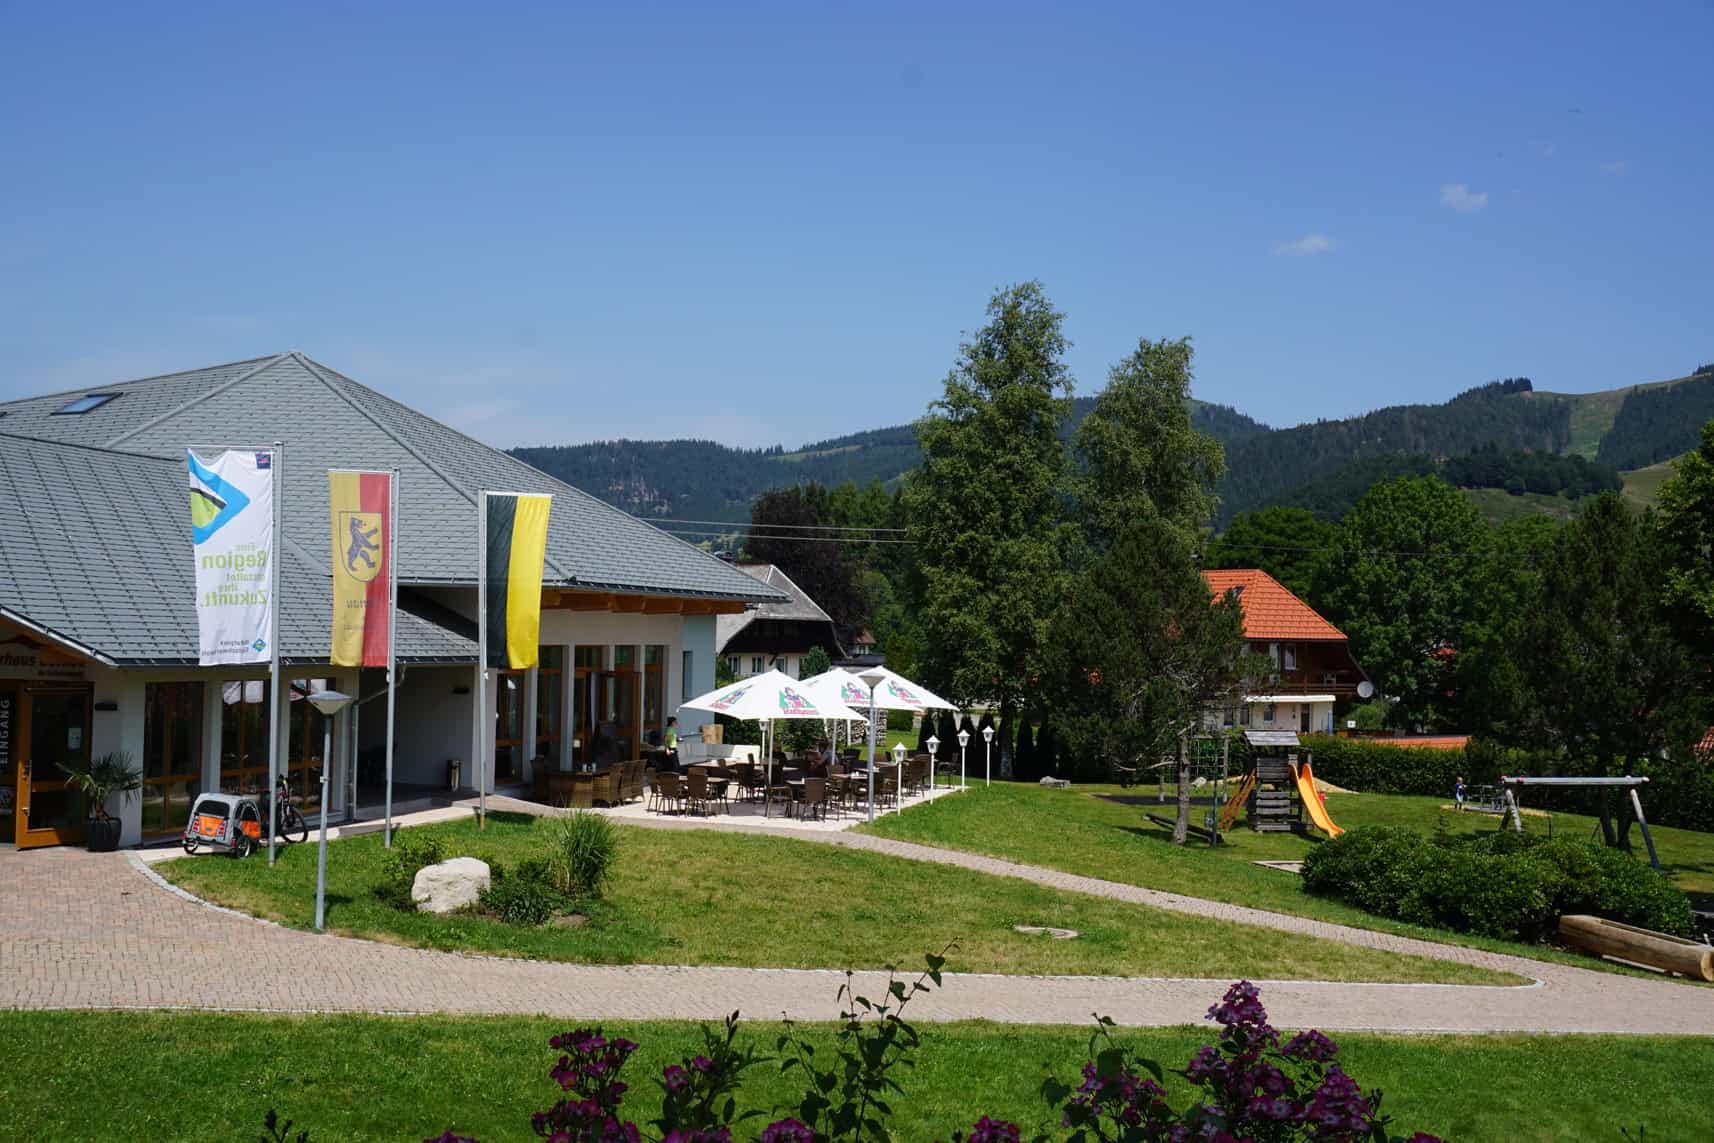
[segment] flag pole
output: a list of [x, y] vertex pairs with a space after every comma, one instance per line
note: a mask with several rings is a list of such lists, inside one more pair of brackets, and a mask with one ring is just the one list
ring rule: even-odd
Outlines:
[[393, 468], [389, 482], [389, 529], [386, 557], [389, 573], [387, 660], [387, 687], [385, 769], [384, 847], [390, 848], [393, 826], [392, 813], [394, 771], [395, 717], [395, 695], [397, 683], [396, 642], [398, 579], [398, 491], [399, 469]]
[[282, 556], [283, 476], [282, 442], [274, 441], [271, 455], [273, 516], [269, 573], [270, 582], [269, 605], [269, 619], [271, 652], [270, 667], [269, 759], [268, 798], [269, 809], [268, 862], [271, 868], [276, 863], [277, 797], [280, 725], [281, 629], [279, 619], [279, 563]]
[[486, 509], [488, 493], [484, 490], [479, 496], [478, 632], [477, 661], [478, 693], [476, 727], [477, 755], [475, 762], [476, 778], [478, 789], [478, 830], [485, 830], [485, 782], [483, 776], [488, 749], [486, 686], [487, 678], [486, 658], [488, 627], [486, 600], [487, 560]]

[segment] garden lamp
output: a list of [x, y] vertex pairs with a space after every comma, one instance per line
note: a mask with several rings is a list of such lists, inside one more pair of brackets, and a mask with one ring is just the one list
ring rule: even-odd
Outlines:
[[869, 690], [870, 700], [867, 730], [868, 796], [868, 822], [873, 823], [875, 817], [874, 804], [874, 780], [876, 735], [875, 730], [876, 716], [875, 690], [887, 677], [878, 669], [872, 668], [859, 674], [858, 678]]
[[[938, 752], [940, 744], [940, 740], [937, 735], [931, 734], [926, 744], [931, 756], [930, 773], [932, 786], [932, 777], [934, 770], [938, 764]], [[926, 719], [930, 717], [925, 711], [924, 718]]]
[[902, 769], [907, 753], [906, 745], [902, 741], [895, 744], [892, 752], [895, 764], [895, 792], [900, 810], [903, 808], [903, 794]]
[[985, 741], [985, 784], [991, 784], [991, 754], [992, 744], [995, 732], [994, 726], [991, 724], [983, 728], [982, 735]]
[[328, 800], [328, 778], [332, 760], [332, 729], [335, 716], [353, 701], [351, 696], [332, 690], [322, 690], [308, 695], [308, 700], [324, 717], [324, 746], [320, 781], [321, 799], [315, 917], [315, 927], [318, 932], [323, 930], [326, 870]]
[[969, 729], [961, 727], [957, 735], [960, 748], [960, 765], [961, 785], [963, 784], [965, 771], [966, 750], [970, 737]]

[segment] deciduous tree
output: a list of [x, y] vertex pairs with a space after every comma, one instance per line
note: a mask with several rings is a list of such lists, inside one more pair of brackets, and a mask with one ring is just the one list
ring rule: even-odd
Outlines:
[[1390, 713], [1396, 726], [1436, 728], [1452, 720], [1450, 666], [1472, 615], [1472, 584], [1487, 552], [1488, 528], [1475, 507], [1457, 491], [1434, 476], [1392, 480], [1374, 486], [1345, 517], [1314, 596], [1350, 639], [1357, 660], [1395, 704]]
[[1190, 541], [1207, 527], [1216, 505], [1214, 487], [1226, 470], [1220, 442], [1192, 427], [1189, 403], [1193, 353], [1189, 338], [1154, 341], [1144, 338], [1130, 355], [1113, 367], [1090, 412], [1077, 427], [1074, 442], [1081, 464], [1076, 491], [1084, 516], [1085, 539], [1097, 553], [1109, 546], [1130, 522], [1151, 514], [1181, 530]]
[[1317, 573], [1329, 556], [1339, 529], [1303, 508], [1272, 506], [1237, 515], [1220, 535], [1206, 545], [1201, 565], [1210, 568], [1261, 568], [1301, 598], [1312, 603]]
[[1179, 758], [1179, 813], [1173, 841], [1182, 845], [1189, 825], [1189, 773], [1180, 744], [1199, 727], [1205, 713], [1224, 705], [1260, 666], [1259, 657], [1243, 655], [1243, 614], [1235, 595], [1213, 599], [1180, 530], [1161, 518], [1146, 515], [1125, 528], [1111, 547], [1087, 571], [1054, 619], [1050, 676], [1059, 733], [1080, 759], [1092, 759], [1104, 771], [1116, 765], [1142, 769], [1171, 754]]
[[1062, 514], [1066, 461], [1059, 430], [1068, 413], [1071, 380], [1063, 359], [1068, 344], [1062, 329], [1063, 315], [1052, 306], [1039, 283], [1030, 282], [1000, 290], [988, 304], [989, 321], [961, 347], [959, 359], [945, 380], [943, 395], [915, 426], [924, 460], [907, 478], [904, 497], [918, 564], [916, 618], [921, 637], [917, 649], [924, 682], [958, 702], [996, 702], [1004, 717], [1024, 702], [1052, 610], [1064, 594]]

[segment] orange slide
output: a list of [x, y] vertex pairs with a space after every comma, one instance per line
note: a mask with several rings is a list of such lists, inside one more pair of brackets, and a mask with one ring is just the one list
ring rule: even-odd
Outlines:
[[1306, 761], [1297, 766], [1295, 773], [1296, 784], [1301, 801], [1311, 822], [1331, 838], [1340, 836], [1345, 831], [1333, 822], [1326, 810], [1321, 797], [1315, 788], [1311, 764]]

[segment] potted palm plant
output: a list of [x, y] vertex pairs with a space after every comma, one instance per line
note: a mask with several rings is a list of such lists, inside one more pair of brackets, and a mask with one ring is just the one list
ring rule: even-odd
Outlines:
[[92, 852], [111, 852], [117, 850], [122, 828], [122, 822], [107, 812], [107, 802], [116, 795], [124, 802], [141, 788], [142, 772], [132, 766], [130, 754], [122, 752], [112, 752], [94, 760], [86, 768], [61, 763], [60, 768], [70, 782], [85, 795], [89, 811], [86, 827], [87, 849]]

